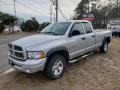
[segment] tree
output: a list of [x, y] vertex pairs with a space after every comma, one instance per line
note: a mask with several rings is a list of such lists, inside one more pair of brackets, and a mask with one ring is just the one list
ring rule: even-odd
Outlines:
[[[11, 15], [6, 13], [0, 12], [0, 18], [1, 26], [7, 26], [5, 25], [9, 26], [9, 31], [13, 32], [14, 31], [12, 27], [14, 27], [14, 23], [17, 19], [17, 18]], [[2, 29], [2, 28], [1, 27], [1, 29]]]
[[[116, 18], [116, 10], [117, 5], [116, 4], [116, 0], [107, 0], [107, 4], [102, 4], [105, 3], [100, 1], [102, 0], [88, 0], [90, 1], [86, 0], [82, 0], [78, 5], [75, 10], [75, 12], [74, 10], [75, 14], [73, 18], [76, 19], [80, 20], [80, 19], [82, 16], [82, 14], [87, 12], [87, 8], [89, 7], [87, 5], [88, 1], [91, 5], [90, 4], [90, 9], [89, 9], [91, 14], [92, 12], [95, 16], [96, 20], [94, 21], [95, 23], [95, 27], [100, 28], [106, 28], [107, 24], [110, 19]], [[120, 17], [120, 12], [117, 12], [117, 15], [119, 19]], [[119, 6], [118, 4], [119, 8], [118, 6], [117, 10], [120, 11], [120, 4]]]
[[39, 24], [37, 20], [33, 17], [30, 17], [32, 18], [22, 23], [21, 26], [20, 26], [23, 31], [35, 31], [39, 30]]
[[80, 19], [82, 16], [82, 14], [87, 12], [87, 7], [88, 9], [87, 5], [89, 2], [89, 0], [82, 0], [78, 5], [74, 11], [75, 13], [74, 19]]
[[0, 24], [0, 33], [2, 33], [4, 31], [5, 27], [5, 25], [1, 23]]
[[40, 28], [39, 29], [40, 31], [44, 29], [44, 28], [50, 24], [49, 22], [44, 22], [40, 24]]

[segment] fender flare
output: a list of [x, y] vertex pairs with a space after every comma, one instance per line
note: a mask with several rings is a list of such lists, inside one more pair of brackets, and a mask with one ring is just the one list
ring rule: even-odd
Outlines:
[[111, 38], [109, 36], [105, 36], [103, 40], [103, 44], [107, 39], [108, 38], [110, 38], [109, 44], [111, 42]]
[[49, 50], [46, 55], [48, 57], [54, 53], [58, 51], [66, 51], [69, 55], [68, 49], [66, 47], [62, 46], [60, 47], [56, 47]]

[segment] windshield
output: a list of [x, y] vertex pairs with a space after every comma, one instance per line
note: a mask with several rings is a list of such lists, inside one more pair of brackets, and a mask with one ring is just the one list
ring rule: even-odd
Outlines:
[[59, 35], [64, 35], [69, 27], [71, 23], [69, 22], [60, 22], [62, 23], [57, 23], [51, 24], [41, 31], [42, 34], [46, 34]]

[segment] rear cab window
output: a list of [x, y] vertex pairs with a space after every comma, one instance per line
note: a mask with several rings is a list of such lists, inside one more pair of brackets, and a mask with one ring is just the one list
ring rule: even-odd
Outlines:
[[86, 34], [92, 33], [93, 32], [92, 29], [91, 25], [87, 22], [83, 22], [83, 24]]

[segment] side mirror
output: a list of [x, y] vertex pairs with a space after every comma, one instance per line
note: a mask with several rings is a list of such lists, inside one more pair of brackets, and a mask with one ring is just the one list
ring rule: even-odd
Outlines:
[[69, 37], [80, 35], [80, 31], [78, 30], [72, 30], [72, 31], [69, 35]]

